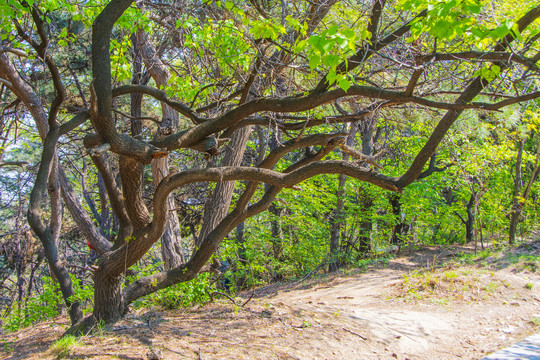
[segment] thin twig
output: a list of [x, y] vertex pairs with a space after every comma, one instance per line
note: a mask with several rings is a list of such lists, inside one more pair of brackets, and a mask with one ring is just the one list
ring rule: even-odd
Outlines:
[[366, 341], [368, 340], [369, 339], [359, 334], [348, 329], [343, 327], [343, 330], [359, 337], [365, 341]]
[[217, 291], [213, 292], [210, 295], [213, 301], [215, 295], [220, 295], [225, 297], [229, 299], [234, 305], [238, 306], [238, 305], [235, 300], [225, 293]]

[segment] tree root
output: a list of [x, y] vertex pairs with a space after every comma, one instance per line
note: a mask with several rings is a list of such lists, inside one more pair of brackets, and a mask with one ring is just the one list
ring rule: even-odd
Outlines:
[[70, 335], [79, 337], [80, 336], [85, 336], [91, 333], [96, 330], [96, 329], [100, 323], [99, 322], [94, 315], [91, 315], [71, 326], [62, 336], [62, 337]]

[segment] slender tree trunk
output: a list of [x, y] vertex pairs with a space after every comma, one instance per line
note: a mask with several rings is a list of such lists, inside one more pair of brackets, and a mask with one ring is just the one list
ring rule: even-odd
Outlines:
[[525, 140], [522, 140], [519, 145], [517, 158], [516, 161], [516, 172], [514, 184], [513, 201], [512, 211], [509, 230], [509, 243], [514, 245], [517, 230], [524, 205], [528, 198], [533, 184], [537, 179], [540, 172], [540, 137], [537, 145], [535, 162], [531, 176], [523, 192], [520, 197], [520, 189], [523, 185], [523, 173], [521, 169], [522, 165], [522, 155], [524, 148]]
[[[196, 246], [200, 246], [202, 242], [216, 227], [227, 214], [231, 203], [235, 182], [233, 181], [222, 182], [217, 184], [212, 195], [205, 206], [205, 210], [203, 218], [203, 223]], [[223, 159], [222, 166], [240, 166], [251, 131], [251, 125], [239, 130], [234, 133], [229, 142]]]
[[[337, 271], [341, 262], [339, 258], [341, 231], [343, 224], [345, 200], [344, 198], [345, 194], [345, 187], [347, 179], [347, 175], [339, 175], [338, 180], [338, 190], [336, 194], [337, 200], [334, 215], [331, 220], [330, 239], [330, 258], [329, 271]], [[349, 147], [354, 145], [354, 138], [358, 129], [357, 124], [351, 123], [349, 131], [349, 124], [344, 124], [344, 132], [348, 132], [346, 143]], [[351, 156], [343, 151], [342, 158], [343, 160], [348, 161]]]
[[111, 216], [108, 204], [108, 197], [104, 180], [102, 175], [99, 171], [97, 174], [97, 184], [100, 202], [100, 233], [111, 241], [113, 240], [111, 224]]
[[392, 236], [390, 242], [394, 245], [402, 246], [405, 242], [405, 238], [410, 230], [410, 225], [404, 222], [402, 218], [401, 201], [401, 194], [390, 194], [390, 202], [394, 216], [397, 222], [393, 230]]
[[373, 198], [364, 186], [359, 189], [359, 193], [358, 198], [360, 204], [361, 210], [361, 219], [359, 224], [358, 251], [360, 256], [365, 256], [370, 253], [371, 249], [371, 233], [373, 229], [373, 222], [370, 214], [372, 210], [373, 204]]
[[239, 254], [239, 258], [242, 260], [246, 260], [245, 245], [245, 224], [246, 223], [242, 222], [236, 227], [237, 232], [236, 241], [240, 248]]
[[470, 243], [474, 241], [474, 232], [476, 219], [475, 204], [476, 199], [477, 195], [475, 191], [472, 192], [466, 209], [467, 213], [467, 219], [465, 223], [466, 229], [466, 243]]
[[513, 202], [510, 222], [509, 233], [509, 244], [515, 244], [515, 238], [520, 216], [521, 215], [519, 198], [520, 190], [523, 185], [523, 173], [521, 168], [522, 166], [522, 156], [525, 144], [525, 140], [520, 140], [518, 147], [518, 152], [516, 160], [514, 185], [513, 198], [512, 200]]
[[[345, 193], [345, 187], [347, 176], [345, 175], [339, 175], [336, 207], [333, 216], [331, 220], [330, 241], [330, 257], [329, 272], [337, 271], [340, 265], [339, 255], [340, 243], [340, 239], [341, 229], [343, 222], [343, 211], [345, 203], [344, 197]], [[343, 154], [344, 160], [350, 156], [346, 154]]]
[[[32, 229], [38, 236], [43, 245], [51, 274], [57, 279], [65, 302], [68, 309], [71, 322], [74, 324], [82, 318], [82, 312], [78, 301], [73, 301], [73, 297], [74, 293], [71, 280], [62, 260], [59, 255], [56, 236], [57, 232], [43, 222], [41, 208], [47, 185], [49, 181], [51, 173], [57, 174], [58, 169], [54, 170], [51, 168], [59, 163], [55, 162], [56, 154], [56, 143], [58, 139], [58, 133], [57, 128], [49, 131], [44, 140], [42, 156], [35, 183], [31, 193], [28, 208], [27, 218]], [[59, 219], [51, 219], [50, 224], [59, 224]]]
[[[274, 201], [268, 210], [272, 214], [271, 219], [271, 233], [273, 252], [274, 257], [276, 260], [280, 260], [282, 256], [283, 248], [283, 232], [281, 224], [281, 217], [285, 209], [284, 209], [275, 202]], [[274, 151], [278, 147], [281, 140], [281, 133], [279, 129], [276, 129], [269, 137], [268, 146], [270, 151]], [[268, 190], [270, 186], [267, 184], [265, 184], [265, 190]], [[262, 161], [264, 157], [259, 157], [258, 162]]]
[[283, 213], [284, 209], [276, 205], [275, 201], [269, 208], [268, 211], [272, 214], [271, 227], [271, 232], [273, 251], [273, 255], [276, 260], [280, 260], [282, 258], [283, 248], [283, 233], [280, 219]]

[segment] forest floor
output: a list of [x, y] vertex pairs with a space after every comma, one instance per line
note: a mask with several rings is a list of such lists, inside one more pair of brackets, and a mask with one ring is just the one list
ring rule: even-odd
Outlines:
[[[477, 359], [540, 331], [540, 240], [489, 253], [480, 252], [474, 256], [474, 248], [461, 246], [424, 248], [406, 253], [363, 269], [347, 270], [331, 275], [315, 275], [305, 281], [271, 285], [256, 289], [253, 298], [243, 307], [221, 300], [203, 307], [170, 311], [150, 309], [136, 311], [112, 327], [63, 347], [67, 359], [311, 359]], [[0, 357], [4, 359], [54, 359], [62, 348], [54, 345], [68, 325], [68, 318], [64, 317], [3, 336]], [[252, 294], [247, 291], [237, 302], [241, 304]]]

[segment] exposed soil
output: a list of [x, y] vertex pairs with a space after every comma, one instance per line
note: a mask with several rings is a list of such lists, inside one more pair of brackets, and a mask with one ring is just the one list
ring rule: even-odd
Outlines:
[[[478, 359], [540, 330], [540, 278], [538, 257], [524, 261], [508, 261], [508, 253], [497, 257], [486, 257], [464, 265], [450, 260], [463, 251], [472, 251], [468, 248], [428, 248], [391, 260], [383, 267], [374, 267], [363, 272], [357, 270], [330, 276], [321, 276], [296, 283], [273, 285], [257, 289], [252, 300], [243, 308], [224, 300], [202, 307], [187, 310], [135, 312], [109, 329], [81, 339], [67, 358], [74, 359], [330, 359]], [[1, 359], [56, 359], [50, 347], [61, 335], [68, 325], [67, 317], [44, 323], [2, 337]], [[540, 255], [540, 242], [535, 242], [513, 250], [514, 258], [522, 253]]]

